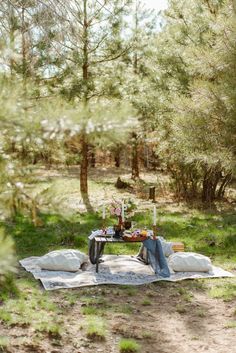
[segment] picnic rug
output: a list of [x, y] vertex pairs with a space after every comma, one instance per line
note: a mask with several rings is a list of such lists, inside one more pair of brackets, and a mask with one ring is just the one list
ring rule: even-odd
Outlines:
[[171, 273], [171, 277], [165, 278], [155, 275], [150, 265], [146, 265], [138, 260], [135, 256], [119, 255], [104, 255], [102, 258], [103, 262], [99, 264], [99, 271], [97, 274], [95, 270], [96, 265], [89, 264], [81, 270], [74, 272], [55, 271], [41, 270], [37, 263], [38, 257], [30, 257], [19, 261], [22, 267], [27, 271], [32, 273], [35, 279], [40, 279], [45, 290], [54, 290], [64, 288], [72, 288], [97, 285], [106, 284], [133, 285], [139, 285], [146, 284], [158, 281], [169, 281], [174, 282], [187, 279], [212, 278], [223, 277], [234, 277], [233, 274], [218, 267], [213, 266], [213, 272], [209, 273], [195, 272], [181, 272]]

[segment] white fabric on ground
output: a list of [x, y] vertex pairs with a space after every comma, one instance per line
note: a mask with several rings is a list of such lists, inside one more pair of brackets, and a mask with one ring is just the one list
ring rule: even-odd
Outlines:
[[201, 254], [190, 252], [178, 252], [169, 256], [168, 260], [168, 264], [171, 268], [173, 271], [180, 272], [186, 271], [189, 272], [211, 272], [212, 270], [212, 266], [210, 258]]
[[20, 263], [27, 271], [32, 273], [35, 278], [40, 280], [46, 290], [53, 290], [63, 288], [72, 288], [103, 284], [140, 285], [160, 281], [170, 281], [174, 282], [186, 279], [225, 277], [233, 277], [234, 275], [220, 268], [213, 266], [212, 274], [201, 272], [178, 272], [173, 274], [168, 278], [164, 278], [158, 277], [154, 274], [152, 269], [149, 265], [145, 265], [134, 257], [125, 255], [106, 255], [101, 258], [105, 261], [99, 265], [99, 273], [95, 273], [95, 265], [89, 264], [85, 271], [80, 270], [74, 273], [70, 272], [42, 270], [37, 264], [39, 257], [32, 257], [21, 260]]
[[75, 272], [79, 270], [84, 263], [88, 261], [88, 256], [78, 250], [71, 249], [68, 249], [64, 250], [56, 250], [48, 253], [38, 259], [37, 264], [38, 265], [40, 269], [56, 271], [64, 271]]

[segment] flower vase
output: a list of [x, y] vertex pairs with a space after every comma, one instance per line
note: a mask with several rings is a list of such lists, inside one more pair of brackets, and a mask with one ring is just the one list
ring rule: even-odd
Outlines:
[[120, 216], [118, 216], [118, 224], [114, 226], [114, 233], [115, 231], [114, 237], [116, 238], [120, 238], [122, 235], [122, 230], [123, 226], [122, 217]]
[[123, 225], [123, 223], [122, 216], [118, 216], [118, 225], [121, 229]]

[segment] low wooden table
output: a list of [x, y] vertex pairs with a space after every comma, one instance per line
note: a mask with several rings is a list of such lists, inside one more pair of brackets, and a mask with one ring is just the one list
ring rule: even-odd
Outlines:
[[[101, 244], [112, 243], [133, 243], [142, 242], [141, 240], [127, 241], [121, 238], [117, 238], [110, 236], [97, 236], [94, 238], [95, 242], [95, 246], [96, 254], [98, 254], [99, 250]], [[98, 274], [99, 266], [99, 255], [97, 255], [96, 260], [96, 271]]]
[[[96, 273], [98, 273], [99, 267], [99, 249], [101, 245], [101, 244], [112, 243], [139, 243], [143, 241], [141, 240], [139, 240], [127, 241], [122, 238], [116, 238], [113, 236], [97, 236], [94, 238], [95, 242], [95, 251], [97, 255], [96, 258]], [[180, 242], [173, 242], [173, 243], [172, 247], [175, 252], [184, 251], [184, 244]]]

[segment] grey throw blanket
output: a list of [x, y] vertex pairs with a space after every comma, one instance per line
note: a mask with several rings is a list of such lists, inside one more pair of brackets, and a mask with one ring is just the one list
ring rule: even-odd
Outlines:
[[148, 239], [143, 242], [143, 244], [147, 251], [147, 259], [156, 274], [162, 277], [170, 277], [170, 273], [167, 262], [165, 256], [163, 252], [161, 241], [158, 239]]

